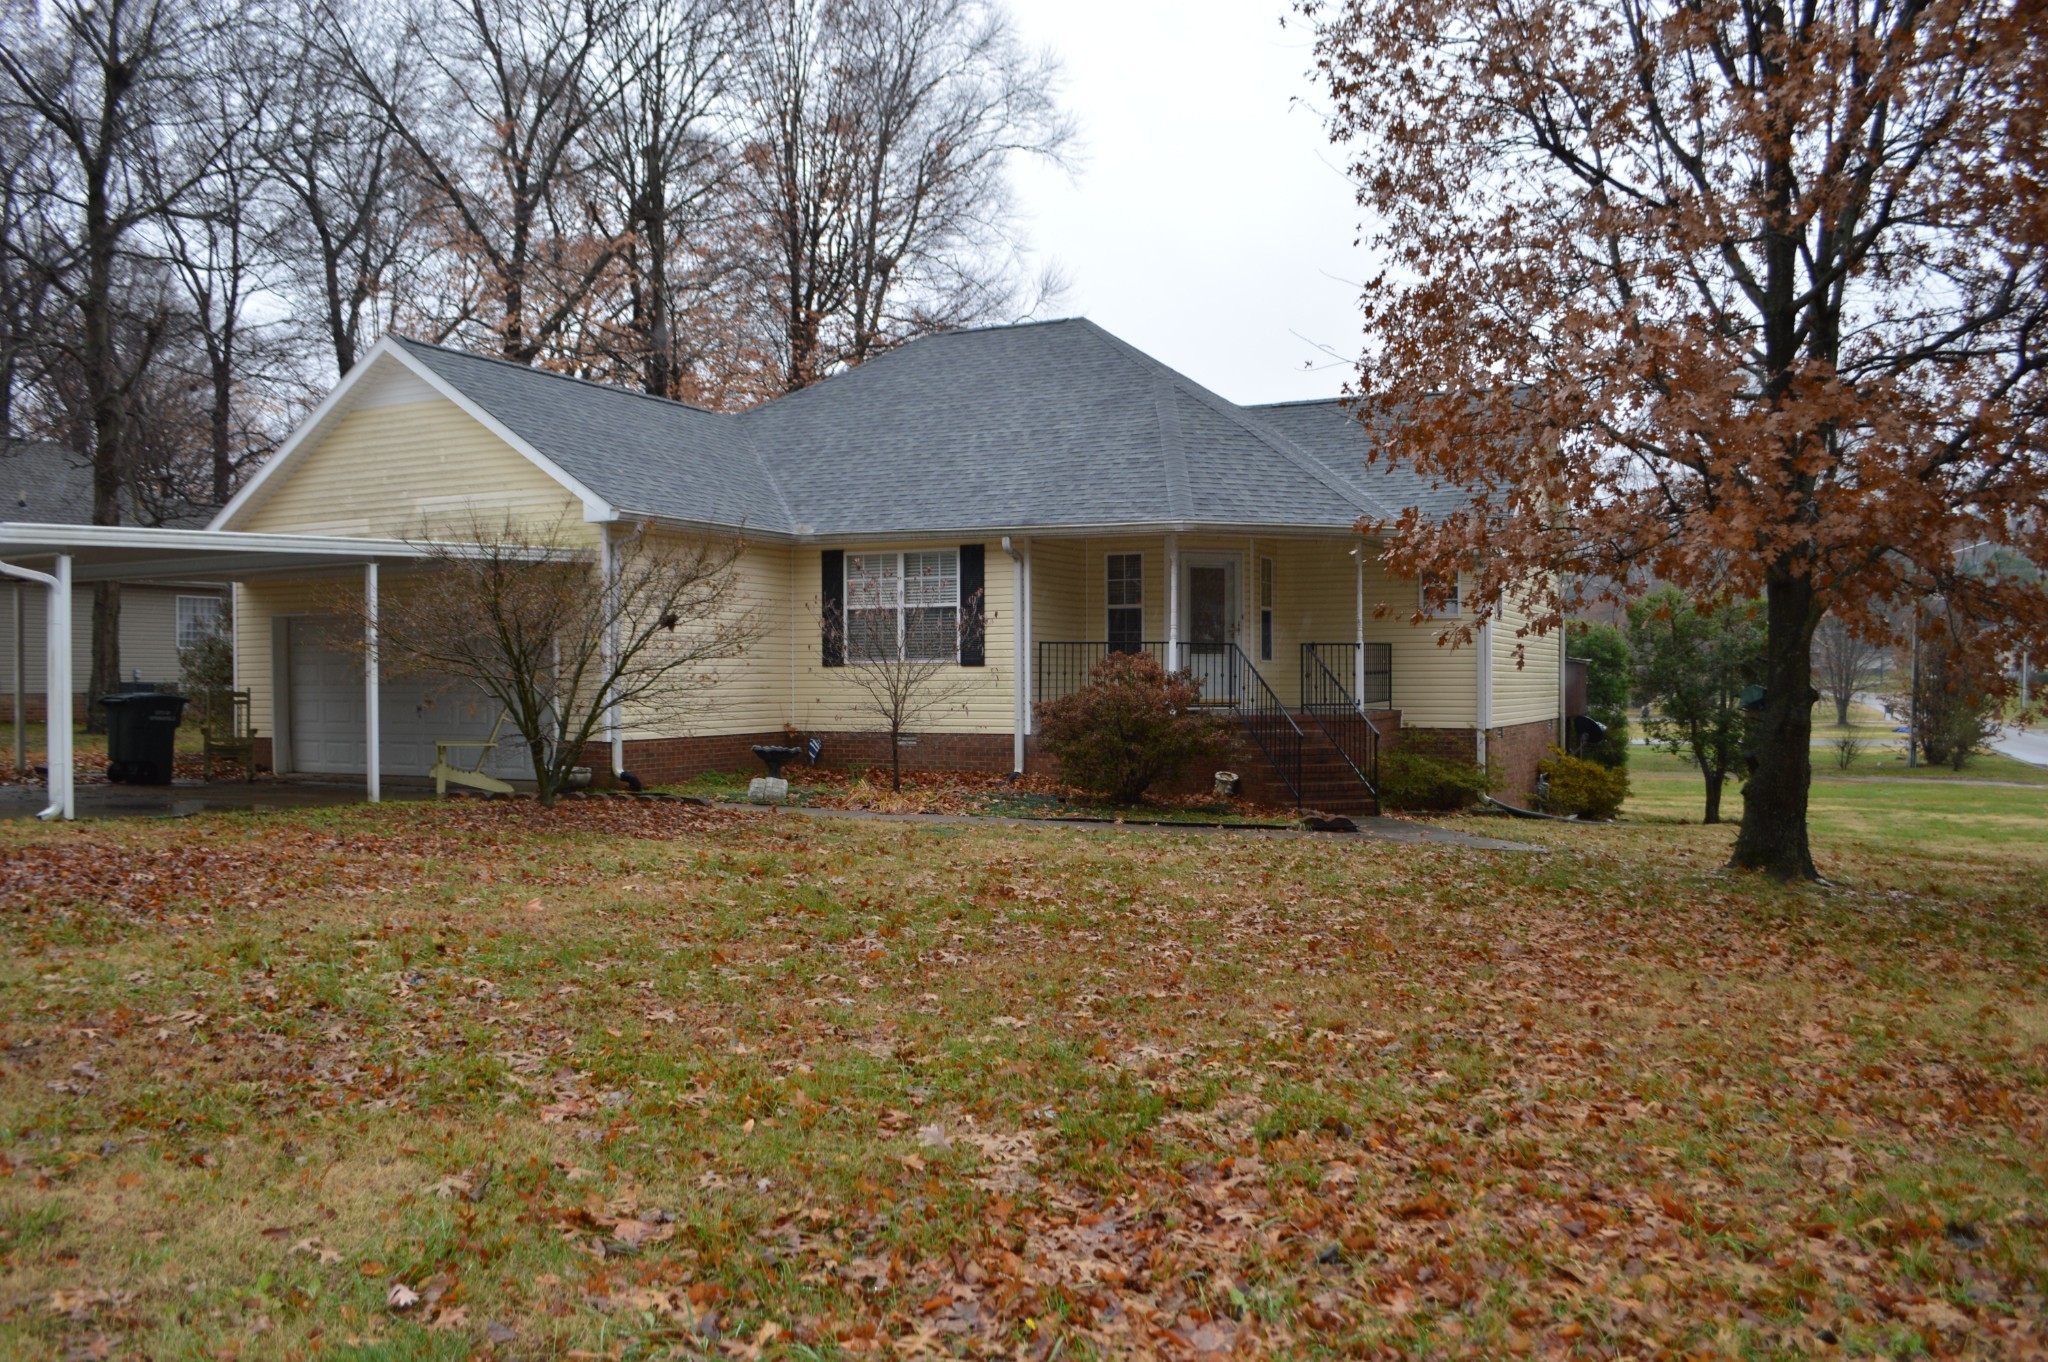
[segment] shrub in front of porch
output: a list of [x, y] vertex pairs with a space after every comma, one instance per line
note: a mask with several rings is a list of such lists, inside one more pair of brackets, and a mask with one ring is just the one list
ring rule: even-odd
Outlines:
[[1147, 653], [1111, 653], [1090, 670], [1088, 684], [1071, 694], [1035, 706], [1042, 748], [1058, 765], [1062, 779], [1074, 786], [1120, 804], [1136, 804], [1151, 787], [1180, 779], [1197, 761], [1221, 759], [1227, 747], [1224, 725], [1201, 708], [1201, 686], [1185, 672], [1169, 673]]
[[1380, 766], [1379, 799], [1387, 809], [1416, 812], [1456, 812], [1470, 807], [1500, 784], [1495, 773], [1466, 762], [1418, 753], [1395, 751], [1382, 756]]

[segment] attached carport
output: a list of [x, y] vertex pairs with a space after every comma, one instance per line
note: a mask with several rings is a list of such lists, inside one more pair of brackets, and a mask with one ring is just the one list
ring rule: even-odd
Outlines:
[[[107, 526], [0, 524], [0, 575], [43, 588], [47, 592], [46, 665], [49, 803], [38, 817], [72, 819], [75, 815], [72, 667], [70, 629], [72, 591], [99, 581], [173, 580], [239, 582], [281, 577], [326, 578], [360, 573], [367, 630], [360, 653], [362, 767], [369, 801], [380, 800], [382, 779], [381, 686], [376, 637], [380, 568], [416, 566], [433, 551], [427, 546], [395, 540], [346, 537]], [[20, 724], [24, 700], [17, 676], [14, 711]]]

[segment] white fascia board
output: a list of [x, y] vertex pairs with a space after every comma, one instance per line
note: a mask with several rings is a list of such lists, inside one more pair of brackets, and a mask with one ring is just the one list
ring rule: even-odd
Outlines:
[[382, 337], [354, 366], [209, 524], [208, 530], [227, 529], [244, 509], [257, 503], [265, 485], [303, 449], [315, 443], [326, 422], [345, 412], [354, 389], [366, 380], [377, 361], [390, 358], [488, 430], [582, 502], [586, 522], [617, 519], [617, 511], [608, 502], [534, 448], [412, 354], [393, 336]]

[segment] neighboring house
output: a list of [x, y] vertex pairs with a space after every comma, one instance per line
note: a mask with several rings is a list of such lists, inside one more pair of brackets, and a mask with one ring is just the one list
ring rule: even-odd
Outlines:
[[[980, 656], [960, 660], [981, 682], [919, 735], [913, 758], [926, 767], [1037, 768], [1029, 706], [1076, 686], [1107, 648], [1145, 648], [1197, 671], [1211, 700], [1245, 718], [1268, 768], [1244, 773], [1321, 807], [1368, 806], [1353, 766], [1371, 771], [1350, 715], [1369, 711], [1384, 744], [1494, 759], [1518, 792], [1533, 784], [1537, 757], [1558, 735], [1561, 695], [1556, 637], [1532, 638], [1518, 667], [1514, 614], [1457, 650], [1437, 642], [1447, 620], [1414, 622], [1419, 587], [1384, 570], [1381, 545], [1352, 531], [1359, 517], [1455, 504], [1458, 495], [1399, 467], [1366, 468], [1367, 432], [1333, 401], [1240, 408], [1082, 319], [935, 334], [740, 415], [722, 414], [394, 337], [379, 342], [212, 523], [219, 530], [418, 539], [478, 515], [591, 546], [636, 523], [680, 534], [744, 535], [744, 595], [771, 627], [707, 692], [629, 713], [618, 745], [625, 767], [652, 781], [753, 764], [747, 749], [793, 726], [822, 738], [827, 763], [883, 758], [820, 629], [825, 610], [908, 612], [950, 651], [954, 613], [979, 601], [987, 622]], [[236, 586], [238, 672], [281, 769], [352, 773], [364, 769], [361, 656], [327, 638], [319, 582], [255, 579]], [[378, 700], [384, 772], [423, 775], [436, 738], [487, 732], [495, 716], [481, 700], [429, 679], [385, 679]]]
[[[227, 629], [228, 587], [218, 582], [123, 583], [120, 625], [121, 672], [124, 680], [169, 684], [179, 680], [179, 649], [208, 632]], [[91, 475], [85, 459], [60, 444], [16, 440], [0, 450], [0, 522], [79, 525], [91, 524]], [[26, 707], [31, 715], [40, 719], [44, 681], [44, 594], [38, 589], [10, 583], [0, 586], [0, 713], [11, 718], [16, 633], [14, 609], [18, 600], [23, 617]], [[71, 640], [75, 683], [82, 688], [90, 675], [92, 591], [82, 588], [73, 598]], [[188, 525], [204, 524], [203, 515], [186, 519]]]

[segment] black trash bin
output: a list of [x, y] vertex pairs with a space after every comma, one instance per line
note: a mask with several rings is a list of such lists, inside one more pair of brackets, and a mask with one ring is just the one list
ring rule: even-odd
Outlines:
[[109, 764], [106, 772], [111, 782], [160, 785], [170, 784], [173, 778], [176, 730], [188, 699], [182, 695], [154, 693], [124, 693], [102, 696], [100, 702], [107, 715]]

